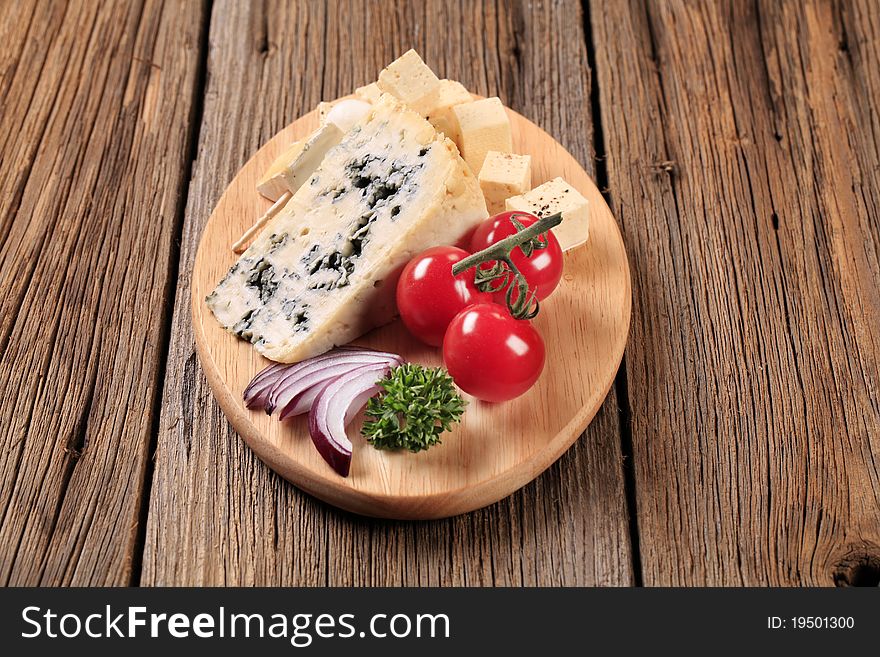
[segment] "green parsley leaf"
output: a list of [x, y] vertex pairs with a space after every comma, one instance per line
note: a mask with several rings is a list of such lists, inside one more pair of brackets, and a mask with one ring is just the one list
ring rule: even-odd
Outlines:
[[394, 368], [378, 385], [385, 390], [369, 400], [366, 409], [366, 420], [361, 431], [368, 442], [378, 449], [407, 449], [412, 452], [421, 451], [441, 442], [440, 435], [451, 428], [453, 423], [459, 422], [466, 404], [455, 388], [451, 376], [442, 368], [429, 368], [415, 363], [408, 363]]

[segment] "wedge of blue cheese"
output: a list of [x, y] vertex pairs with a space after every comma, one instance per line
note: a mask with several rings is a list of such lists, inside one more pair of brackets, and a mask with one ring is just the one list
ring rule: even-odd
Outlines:
[[488, 215], [479, 184], [450, 140], [438, 134], [428, 121], [385, 93], [371, 110], [347, 132], [340, 144], [330, 149], [319, 167], [242, 255], [205, 301], [220, 323], [231, 332], [248, 341], [265, 357], [280, 362], [297, 362], [346, 343], [395, 317], [395, 281], [404, 265], [417, 253], [430, 246], [454, 243]]

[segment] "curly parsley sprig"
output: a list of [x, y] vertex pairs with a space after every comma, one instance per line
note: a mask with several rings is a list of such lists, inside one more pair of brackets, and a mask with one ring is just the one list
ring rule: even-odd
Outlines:
[[442, 368], [429, 368], [415, 363], [407, 363], [391, 370], [390, 374], [377, 384], [385, 391], [369, 400], [366, 410], [366, 419], [361, 432], [376, 449], [406, 449], [412, 452], [421, 451], [441, 442], [440, 435], [451, 428], [452, 424], [459, 422], [467, 402], [456, 391], [451, 376]]

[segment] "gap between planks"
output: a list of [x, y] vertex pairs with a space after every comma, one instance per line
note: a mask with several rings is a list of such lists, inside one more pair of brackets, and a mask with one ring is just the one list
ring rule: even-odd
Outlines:
[[[628, 518], [628, 526], [634, 586], [643, 587], [642, 569], [638, 523], [636, 487], [631, 429], [631, 411], [627, 381], [626, 354], [625, 352], [613, 384], [618, 403], [619, 432], [624, 480], [625, 506]], [[593, 124], [593, 147], [596, 170], [596, 184], [609, 206], [613, 209], [611, 193], [608, 182], [604, 134], [601, 111], [599, 80], [596, 74], [595, 41], [591, 21], [590, 4], [591, 0], [582, 0], [583, 31], [590, 73], [590, 96], [591, 116]]]
[[185, 161], [181, 162], [183, 173], [174, 223], [168, 263], [168, 286], [165, 297], [164, 318], [159, 339], [161, 348], [155, 384], [159, 392], [153, 402], [149, 440], [139, 513], [137, 534], [133, 551], [130, 586], [140, 586], [143, 557], [146, 541], [146, 533], [154, 471], [154, 462], [158, 439], [163, 398], [161, 392], [167, 369], [180, 263], [180, 249], [191, 180], [199, 146], [206, 88], [211, 17], [213, 10], [213, 0], [204, 0], [203, 20], [198, 41], [198, 65], [192, 91], [193, 102], [190, 111]]

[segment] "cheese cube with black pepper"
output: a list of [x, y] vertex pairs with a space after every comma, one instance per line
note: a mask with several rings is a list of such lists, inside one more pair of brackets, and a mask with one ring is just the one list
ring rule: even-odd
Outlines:
[[529, 212], [541, 218], [560, 212], [564, 215], [562, 223], [552, 229], [564, 252], [587, 242], [589, 235], [589, 215], [588, 200], [559, 176], [521, 195], [509, 198], [505, 202], [505, 209]]
[[531, 189], [530, 156], [494, 151], [488, 151], [479, 174], [479, 181], [487, 206], [490, 215], [494, 215], [504, 211], [506, 199], [525, 193]]

